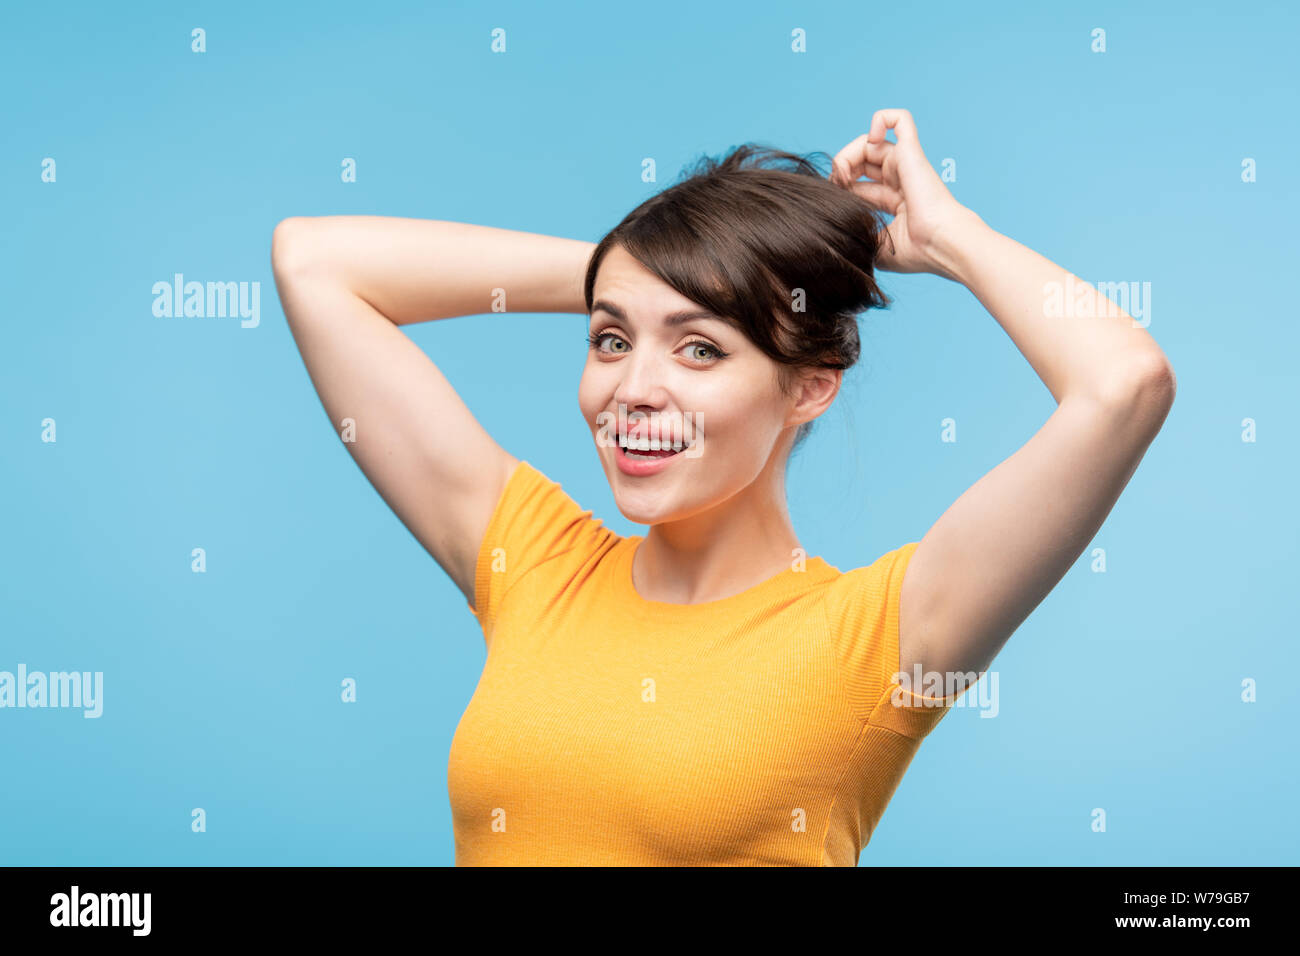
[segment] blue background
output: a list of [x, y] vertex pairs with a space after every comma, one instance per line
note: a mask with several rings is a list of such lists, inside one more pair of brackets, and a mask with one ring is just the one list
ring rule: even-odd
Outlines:
[[[459, 220], [596, 241], [639, 201], [670, 184], [685, 163], [747, 141], [834, 155], [883, 106], [911, 109], [930, 160], [956, 159], [954, 194], [991, 224], [1088, 280], [1152, 283], [1151, 332], [1173, 362], [1180, 389], [1170, 418], [1093, 544], [1108, 553], [1104, 575], [1086, 553], [999, 654], [999, 716], [956, 709], [921, 747], [861, 864], [1296, 864], [1297, 638], [1290, 600], [1297, 569], [1295, 353], [1297, 14], [1285, 4], [1067, 4], [659, 3], [648, 5], [222, 3], [11, 5], [0, 40], [5, 148], [0, 156], [6, 301], [0, 398], [0, 669], [104, 671], [104, 716], [88, 721], [77, 710], [0, 710], [0, 862], [8, 864], [451, 864], [453, 843], [445, 773], [450, 740], [484, 663], [483, 638], [460, 593], [382, 502], [332, 432], [279, 309], [269, 261], [272, 227], [287, 215], [370, 214]], [[791, 467], [791, 515], [807, 549], [846, 570], [921, 536], [962, 492], [1031, 437], [1055, 406], [1029, 365], [967, 290], [930, 276], [884, 276], [894, 307], [864, 317], [862, 362]], [[492, 315], [407, 326], [503, 447], [541, 468], [621, 534], [644, 533], [618, 515], [576, 403], [586, 319], [567, 315]], [[261, 320], [155, 318], [151, 286], [179, 271], [192, 280], [260, 282]], [[339, 703], [342, 678], [358, 680], [358, 703]], [[506, 28], [507, 54], [490, 53], [492, 28]], [[358, 182], [340, 182], [342, 158], [357, 159]], [[207, 53], [189, 51], [194, 26], [207, 29]], [[206, 548], [207, 573], [190, 572], [193, 547]], [[57, 160], [57, 184], [40, 182], [43, 158]], [[39, 440], [44, 417], [57, 420], [57, 444]], [[1092, 28], [1106, 28], [1107, 52], [1090, 52]], [[1242, 158], [1257, 159], [1258, 182], [1242, 183]], [[191, 808], [206, 809], [207, 832], [191, 833]], [[807, 30], [807, 53], [790, 52], [793, 28]], [[658, 183], [640, 181], [645, 156], [656, 158]], [[958, 442], [939, 441], [946, 417], [958, 420]], [[1242, 679], [1257, 681], [1258, 702], [1241, 702]], [[540, 434], [519, 407], [559, 425]], [[1257, 421], [1258, 442], [1241, 441], [1243, 418]], [[1107, 811], [1106, 833], [1090, 829], [1095, 807]]]

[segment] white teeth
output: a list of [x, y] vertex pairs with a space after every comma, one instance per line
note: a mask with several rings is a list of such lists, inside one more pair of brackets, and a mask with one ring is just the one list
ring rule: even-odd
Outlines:
[[666, 440], [640, 438], [642, 439], [627, 439], [624, 443], [624, 447], [629, 450], [650, 451], [671, 450], [680, 451], [684, 448], [683, 443]]

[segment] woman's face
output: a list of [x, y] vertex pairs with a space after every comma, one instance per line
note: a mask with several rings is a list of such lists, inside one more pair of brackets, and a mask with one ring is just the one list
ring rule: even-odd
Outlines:
[[[835, 388], [814, 408], [780, 391], [776, 364], [734, 326], [702, 314], [703, 310], [654, 276], [617, 244], [606, 253], [596, 278], [588, 333], [597, 339], [589, 351], [580, 383], [579, 401], [619, 509], [630, 522], [653, 524], [687, 518], [723, 503], [753, 483], [768, 467], [781, 467], [796, 425], [817, 415], [833, 398]], [[619, 446], [622, 438], [658, 440], [663, 448], [628, 452]]]

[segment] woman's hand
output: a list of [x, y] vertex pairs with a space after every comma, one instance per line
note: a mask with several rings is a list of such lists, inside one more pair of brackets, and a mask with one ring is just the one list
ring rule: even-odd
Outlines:
[[[929, 272], [955, 280], [952, 270], [945, 263], [943, 240], [952, 237], [958, 228], [979, 217], [955, 200], [924, 155], [911, 114], [905, 109], [887, 109], [874, 112], [869, 132], [859, 136], [838, 152], [834, 159], [831, 181], [851, 190], [879, 211], [892, 215], [876, 264], [881, 270], [904, 273]], [[897, 143], [886, 141], [886, 130], [895, 130]], [[869, 181], [857, 181], [864, 174]]]

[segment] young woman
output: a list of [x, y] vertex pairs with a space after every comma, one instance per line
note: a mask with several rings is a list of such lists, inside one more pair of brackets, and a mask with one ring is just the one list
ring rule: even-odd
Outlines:
[[[273, 266], [284, 310], [312, 381], [335, 428], [356, 427], [347, 449], [388, 504], [463, 592], [488, 642], [484, 673], [453, 739], [448, 773], [458, 864], [854, 865], [923, 739], [1078, 558], [1112, 508], [1169, 411], [1176, 386], [1169, 362], [1143, 327], [1058, 266], [994, 230], [952, 197], [924, 156], [911, 115], [891, 108], [835, 156], [830, 178], [792, 154], [744, 146], [646, 201], [598, 244], [450, 222], [364, 217], [287, 218], [274, 230]], [[1006, 331], [1059, 404], [1027, 444], [965, 491], [922, 537], [846, 573], [803, 553], [787, 510], [783, 474], [793, 446], [836, 397], [843, 373], [858, 357], [857, 315], [885, 303], [873, 271], [928, 272], [966, 285]], [[620, 512], [650, 529], [645, 536], [616, 536], [534, 466], [505, 452], [483, 429], [434, 364], [397, 325], [500, 310], [587, 314], [590, 350], [578, 389], [580, 407]], [[1073, 288], [1069, 318], [1054, 317], [1051, 289]], [[519, 407], [541, 430], [556, 427], [534, 406]]]

